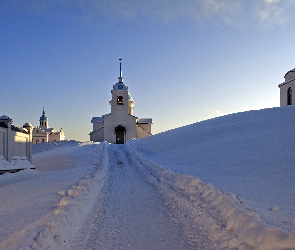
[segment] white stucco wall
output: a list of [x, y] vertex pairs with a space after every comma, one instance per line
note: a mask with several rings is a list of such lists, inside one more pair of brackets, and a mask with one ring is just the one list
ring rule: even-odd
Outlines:
[[7, 154], [7, 145], [6, 147], [7, 141], [7, 129], [5, 128], [0, 127], [0, 155], [3, 155], [4, 157], [4, 159]]
[[90, 133], [90, 141], [99, 142], [103, 142], [104, 140], [104, 129], [103, 127], [99, 127], [101, 128]]
[[125, 141], [135, 138], [136, 138], [136, 130], [135, 126], [136, 122], [136, 117], [129, 115], [125, 113], [115, 112], [117, 113], [106, 115], [104, 118], [104, 140], [109, 142], [111, 143], [115, 143], [115, 136], [116, 136], [115, 132], [115, 128], [119, 125], [125, 127], [126, 131]]
[[277, 86], [280, 88], [280, 106], [287, 106], [288, 104], [288, 90], [291, 86], [292, 92], [292, 105], [295, 105], [295, 71], [293, 70], [286, 72], [285, 76], [285, 82], [282, 83]]
[[150, 136], [152, 135], [146, 131], [148, 130], [144, 130], [141, 126], [136, 126], [136, 131], [137, 135], [136, 139], [139, 139]]
[[93, 131], [95, 131], [99, 129], [104, 126], [103, 120], [102, 122], [93, 122]]
[[137, 124], [137, 126], [142, 128], [144, 130], [150, 133], [151, 133], [151, 124]]
[[[31, 163], [32, 161], [32, 126], [28, 123], [23, 126], [29, 125], [25, 129], [21, 128], [17, 128], [19, 131], [12, 129], [12, 119], [11, 121], [6, 123], [8, 127], [7, 128], [3, 127], [0, 127], [0, 155], [3, 155], [4, 159], [10, 162], [13, 156], [25, 156]], [[18, 132], [21, 131], [23, 132]]]
[[14, 145], [12, 148], [12, 156], [27, 156], [27, 149], [29, 142], [29, 136], [26, 134], [18, 132], [16, 132], [12, 134], [13, 139], [14, 143]]
[[295, 81], [291, 81], [285, 84], [280, 87], [280, 106], [287, 106], [287, 102], [288, 90], [290, 86], [292, 89], [292, 105], [295, 105]]
[[35, 127], [33, 130], [33, 138], [32, 143], [35, 144], [43, 142], [47, 142], [49, 141], [49, 137], [48, 133], [41, 128], [39, 127]]

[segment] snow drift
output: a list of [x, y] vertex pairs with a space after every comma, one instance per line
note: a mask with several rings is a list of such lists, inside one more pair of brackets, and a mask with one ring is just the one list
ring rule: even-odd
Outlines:
[[[287, 233], [275, 226], [271, 227], [262, 222], [259, 215], [250, 208], [246, 208], [244, 200], [233, 193], [227, 193], [221, 190], [217, 189], [210, 183], [204, 183], [196, 177], [173, 173], [168, 169], [151, 162], [140, 154], [135, 148], [131, 148], [129, 143], [128, 145], [133, 154], [140, 161], [139, 168], [146, 172], [147, 178], [162, 191], [163, 196], [167, 203], [172, 203], [171, 198], [173, 195], [174, 205], [173, 213], [177, 210], [186, 217], [186, 223], [191, 225], [184, 225], [184, 229], [189, 228], [186, 232], [188, 239], [195, 240], [190, 229], [195, 224], [202, 228], [202, 231], [206, 233], [215, 243], [215, 249], [222, 249], [226, 248], [235, 249], [266, 249], [270, 250], [287, 249], [295, 249], [295, 232]], [[232, 237], [223, 230], [230, 232], [237, 237]]]
[[[105, 184], [107, 177], [107, 171], [108, 163], [105, 149], [106, 143], [100, 144], [100, 149], [98, 153], [99, 162], [97, 164], [96, 170], [89, 175], [86, 175], [77, 185], [73, 185], [68, 191], [64, 190], [61, 190], [57, 193], [62, 196], [62, 197], [56, 209], [52, 218], [39, 233], [30, 247], [32, 249], [70, 249], [70, 242], [73, 238], [81, 225], [84, 219], [89, 212], [97, 198], [98, 194]], [[51, 144], [48, 149], [45, 145], [46, 149], [47, 150], [53, 146]], [[79, 145], [83, 147], [83, 143]], [[55, 145], [61, 145], [60, 143]]]
[[[254, 232], [262, 238], [268, 239], [270, 243], [283, 244], [277, 242], [290, 242], [291, 246], [295, 249], [294, 230], [295, 215], [294, 211], [295, 205], [294, 195], [295, 185], [294, 179], [295, 175], [295, 140], [291, 139], [295, 136], [294, 124], [295, 126], [294, 106], [283, 107], [239, 113], [216, 118], [179, 128], [136, 141], [130, 141], [129, 145], [137, 150], [142, 156], [155, 163], [176, 172], [197, 177], [204, 182], [211, 183], [222, 192], [229, 193], [234, 193], [236, 197], [242, 198], [251, 212], [257, 218], [261, 217], [262, 221], [269, 226], [266, 230], [259, 229], [259, 233], [253, 229]], [[243, 216], [233, 213], [229, 218], [227, 226], [229, 230], [240, 224], [240, 229], [234, 229], [241, 232], [245, 229], [244, 224], [233, 218], [243, 218]], [[256, 223], [251, 222], [252, 228], [259, 228]], [[250, 231], [245, 234], [250, 237]], [[283, 231], [290, 232], [289, 236]], [[283, 248], [281, 244], [276, 247]]]

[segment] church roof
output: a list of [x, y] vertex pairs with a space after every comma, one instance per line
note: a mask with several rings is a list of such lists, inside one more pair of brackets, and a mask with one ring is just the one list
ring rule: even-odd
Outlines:
[[142, 124], [152, 124], [152, 118], [139, 118], [137, 122], [137, 123]]
[[17, 127], [13, 125], [11, 125], [11, 130], [12, 130], [23, 133], [28, 134], [29, 134], [28, 130], [23, 128]]
[[0, 123], [0, 127], [7, 128], [9, 127], [6, 125], [7, 124], [1, 121]]
[[[289, 70], [284, 76], [285, 80], [286, 81], [278, 85], [279, 88], [282, 86], [295, 80], [295, 68], [291, 70]], [[289, 76], [287, 75], [290, 74]]]
[[294, 69], [290, 70], [286, 73], [284, 77], [286, 77], [288, 73], [293, 72], [295, 72], [295, 67]]
[[91, 123], [98, 122], [103, 122], [104, 120], [104, 118], [102, 117], [93, 117], [91, 121]]
[[45, 116], [45, 112], [43, 107], [42, 117], [41, 115], [40, 120], [41, 121], [47, 121], [47, 117]]

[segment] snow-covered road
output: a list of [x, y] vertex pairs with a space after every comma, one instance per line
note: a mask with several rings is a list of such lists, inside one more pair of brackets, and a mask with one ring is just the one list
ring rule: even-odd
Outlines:
[[287, 234], [278, 228], [266, 226], [260, 219], [258, 214], [245, 204], [241, 197], [217, 189], [209, 183], [205, 183], [196, 177], [175, 173], [164, 167], [153, 163], [130, 144], [120, 145], [70, 142], [53, 145], [48, 143], [37, 147], [47, 147], [34, 154], [35, 170], [24, 170], [14, 174], [5, 174], [0, 176], [0, 199], [6, 202], [0, 203], [0, 215], [2, 224], [0, 234], [0, 249], [7, 249], [117, 249], [241, 249], [294, 249], [295, 233]]
[[173, 221], [161, 197], [153, 187], [138, 170], [135, 164], [125, 146], [113, 145], [109, 145], [107, 151], [109, 162], [109, 179], [104, 190], [104, 197], [98, 197], [104, 201], [97, 201], [92, 211], [87, 217], [87, 221], [79, 232], [72, 244], [72, 249], [192, 249], [192, 246], [188, 244], [182, 231], [182, 228]]

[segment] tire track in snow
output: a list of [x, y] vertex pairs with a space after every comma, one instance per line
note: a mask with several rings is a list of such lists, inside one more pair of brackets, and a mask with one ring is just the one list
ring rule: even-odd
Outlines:
[[180, 226], [175, 223], [171, 218], [167, 209], [161, 197], [154, 188], [138, 170], [130, 155], [126, 150], [125, 145], [110, 145], [107, 147], [109, 164], [109, 181], [102, 196], [98, 200], [93, 210], [89, 215], [72, 246], [76, 249], [177, 249], [193, 249], [192, 245], [188, 244]]

